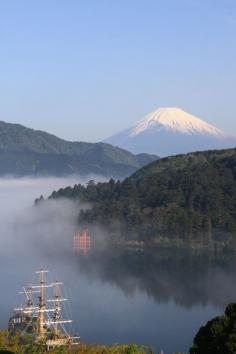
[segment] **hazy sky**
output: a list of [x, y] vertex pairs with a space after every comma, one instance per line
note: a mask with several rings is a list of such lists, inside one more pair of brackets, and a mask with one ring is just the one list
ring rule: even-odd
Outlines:
[[236, 135], [236, 0], [59, 0], [0, 0], [0, 120], [20, 123], [33, 128], [45, 130], [71, 140], [97, 141], [131, 125], [146, 114], [160, 106], [178, 106], [205, 119], [232, 134]]

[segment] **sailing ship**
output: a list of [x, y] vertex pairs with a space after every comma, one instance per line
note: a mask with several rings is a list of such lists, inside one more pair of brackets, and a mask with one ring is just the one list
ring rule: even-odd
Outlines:
[[44, 342], [48, 350], [60, 346], [66, 346], [70, 347], [73, 345], [79, 346], [80, 342], [80, 338], [70, 334], [66, 326], [72, 323], [72, 321], [69, 317], [63, 318], [62, 313], [65, 312], [69, 313], [71, 311], [62, 311], [67, 306], [63, 306], [67, 301], [67, 299], [62, 297], [61, 287], [63, 283], [58, 281], [54, 281], [50, 283], [46, 282], [47, 270], [41, 269], [36, 272], [38, 279], [37, 285], [30, 284], [22, 289], [20, 293], [24, 299], [23, 306], [14, 308], [14, 314], [9, 320], [9, 335], [11, 336], [19, 334], [22, 344], [28, 336], [32, 336], [32, 341], [35, 343]]

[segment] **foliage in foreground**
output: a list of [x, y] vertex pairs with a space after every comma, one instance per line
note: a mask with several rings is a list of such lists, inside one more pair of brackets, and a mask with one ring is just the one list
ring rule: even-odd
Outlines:
[[[111, 346], [97, 345], [92, 345], [83, 344], [77, 349], [70, 349], [69, 353], [74, 354], [153, 354], [154, 352], [153, 350], [145, 347], [136, 345], [137, 344], [120, 345], [116, 344]], [[19, 344], [19, 336], [12, 337], [8, 339], [8, 331], [0, 331], [0, 353], [5, 354], [41, 354], [48, 353], [45, 349], [45, 343], [37, 344], [37, 345], [29, 341], [23, 345]], [[66, 348], [61, 347], [50, 351], [49, 353], [54, 354], [64, 354], [69, 352]]]
[[137, 354], [151, 354], [155, 352], [150, 349], [149, 349], [135, 345], [136, 344], [132, 344], [130, 345], [114, 345], [110, 347], [106, 346], [83, 345], [80, 348], [77, 353], [86, 354]]
[[190, 351], [191, 354], [236, 354], [236, 304], [232, 303], [227, 306], [224, 315], [215, 318], [208, 322], [205, 326], [201, 327], [194, 339], [194, 344]]

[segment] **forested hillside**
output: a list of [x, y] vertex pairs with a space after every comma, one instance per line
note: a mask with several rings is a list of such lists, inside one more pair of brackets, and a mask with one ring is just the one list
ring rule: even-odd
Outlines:
[[109, 177], [123, 178], [129, 175], [142, 166], [156, 159], [157, 156], [145, 154], [135, 155], [127, 151], [108, 144], [102, 143], [71, 142], [59, 138], [55, 136], [42, 131], [30, 129], [18, 124], [12, 124], [0, 121], [0, 175], [12, 175], [16, 176], [31, 175], [65, 175], [76, 174], [84, 176], [90, 174], [98, 174]]
[[58, 198], [63, 197], [92, 203], [89, 210], [82, 210], [79, 215], [79, 221], [84, 224], [104, 226], [113, 237], [126, 240], [142, 240], [147, 244], [159, 243], [161, 239], [166, 241], [173, 240], [177, 241], [186, 240], [209, 242], [213, 240], [232, 246], [236, 235], [236, 148], [228, 150], [200, 152], [166, 158], [152, 163], [143, 168], [122, 182], [111, 180], [107, 183], [100, 183], [96, 184], [92, 181], [86, 186], [76, 185], [72, 188], [61, 189], [57, 192], [53, 192], [50, 198]]

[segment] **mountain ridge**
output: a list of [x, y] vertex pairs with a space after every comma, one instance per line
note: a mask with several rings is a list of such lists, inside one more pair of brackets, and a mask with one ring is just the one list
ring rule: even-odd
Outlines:
[[82, 175], [93, 174], [101, 174], [105, 176], [112, 176], [121, 178], [126, 176], [142, 166], [159, 157], [146, 154], [139, 154], [135, 155], [121, 148], [118, 148], [106, 143], [98, 143], [72, 142], [64, 140], [41, 130], [35, 130], [19, 124], [14, 124], [0, 121], [0, 175], [14, 175], [18, 176], [25, 175], [57, 175], [78, 174]]

